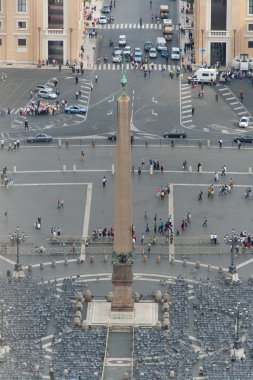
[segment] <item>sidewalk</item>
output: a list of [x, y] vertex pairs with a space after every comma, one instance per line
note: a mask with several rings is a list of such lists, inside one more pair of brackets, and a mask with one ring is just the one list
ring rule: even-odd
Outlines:
[[[192, 51], [189, 44], [194, 40], [193, 28], [194, 18], [193, 12], [189, 14], [190, 8], [189, 3], [186, 1], [180, 1], [179, 4], [179, 20], [181, 27], [184, 31], [185, 32], [180, 32], [180, 46], [182, 53], [182, 58], [184, 58], [184, 61], [182, 61], [182, 66], [186, 65], [192, 67], [192, 55]], [[192, 39], [190, 39], [190, 34], [192, 35]], [[194, 55], [193, 55], [194, 58], [196, 56]]]

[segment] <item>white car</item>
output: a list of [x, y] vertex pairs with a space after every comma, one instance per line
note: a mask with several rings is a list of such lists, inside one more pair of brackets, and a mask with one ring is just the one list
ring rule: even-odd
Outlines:
[[106, 16], [100, 16], [99, 19], [99, 24], [107, 24], [108, 21]]
[[122, 51], [120, 50], [116, 50], [113, 54], [112, 62], [115, 63], [121, 63], [122, 59]]
[[171, 59], [174, 60], [179, 60], [180, 58], [180, 49], [177, 47], [172, 47], [171, 52]]
[[123, 54], [126, 55], [131, 55], [132, 54], [131, 47], [132, 46], [126, 46], [123, 50]]
[[119, 46], [125, 46], [127, 42], [126, 37], [125, 35], [120, 35], [119, 38], [118, 42]]
[[40, 98], [53, 99], [57, 98], [57, 96], [54, 92], [45, 90], [40, 90], [37, 94], [38, 97]]
[[155, 48], [151, 48], [149, 51], [149, 58], [157, 58], [157, 52]]
[[249, 122], [249, 118], [245, 116], [241, 117], [241, 118], [239, 122], [239, 126], [240, 128], [244, 128], [248, 127]]
[[53, 89], [50, 87], [46, 85], [37, 85], [36, 88], [36, 90], [40, 91], [41, 90], [45, 90], [49, 92], [53, 92]]

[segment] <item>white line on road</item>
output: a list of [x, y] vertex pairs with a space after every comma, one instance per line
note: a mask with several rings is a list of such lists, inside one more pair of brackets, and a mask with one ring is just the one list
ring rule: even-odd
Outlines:
[[250, 259], [238, 265], [236, 265], [238, 269], [243, 267], [247, 265], [252, 263], [253, 262], [253, 258]]
[[15, 263], [14, 261], [7, 258], [1, 255], [0, 254], [0, 259], [10, 264], [15, 265], [16, 261]]
[[[168, 214], [171, 215], [172, 220], [172, 224], [174, 224], [174, 200], [173, 185], [170, 185], [170, 193], [168, 195]], [[172, 244], [169, 245], [169, 249], [170, 259], [175, 257], [174, 244], [174, 238]]]
[[[88, 185], [87, 192], [85, 209], [84, 218], [83, 228], [82, 237], [83, 241], [87, 241], [86, 240], [88, 236], [89, 223], [91, 206], [92, 190], [92, 183], [89, 183]], [[85, 260], [85, 243], [83, 242], [81, 246], [81, 251], [80, 258], [81, 260]]]

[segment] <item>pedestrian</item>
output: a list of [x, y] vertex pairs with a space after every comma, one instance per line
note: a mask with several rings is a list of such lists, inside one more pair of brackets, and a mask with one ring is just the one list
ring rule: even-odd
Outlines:
[[84, 154], [84, 151], [83, 150], [81, 151], [80, 160], [83, 161], [85, 156]]
[[206, 228], [207, 226], [207, 218], [205, 218], [203, 223], [202, 227]]
[[103, 187], [107, 186], [106, 185], [107, 180], [106, 176], [103, 176], [102, 181]]
[[60, 207], [63, 208], [64, 208], [64, 202], [63, 197], [60, 202]]
[[58, 82], [56, 78], [54, 80], [54, 85], [56, 89]]
[[141, 167], [138, 167], [138, 175], [141, 175]]
[[33, 97], [33, 91], [31, 89], [30, 94], [31, 100]]
[[152, 8], [152, 0], [150, 0], [150, 8]]
[[148, 253], [152, 252], [151, 251], [151, 242], [149, 242], [148, 245]]
[[198, 173], [202, 171], [202, 166], [200, 162], [199, 162], [197, 167], [197, 171]]
[[148, 215], [146, 210], [144, 213], [144, 219], [147, 220], [148, 219]]
[[195, 109], [196, 108], [192, 107], [192, 115], [194, 115]]
[[201, 201], [202, 201], [203, 192], [201, 190], [198, 195], [198, 200]]
[[219, 177], [218, 172], [215, 172], [214, 179], [215, 182], [218, 182], [219, 181]]
[[149, 234], [150, 232], [149, 226], [147, 222], [146, 226], [146, 230], [144, 231]]
[[214, 242], [214, 235], [212, 232], [210, 235], [210, 243], [213, 244]]
[[7, 209], [4, 213], [4, 219], [7, 223], [8, 221], [8, 213]]
[[12, 143], [10, 142], [8, 146], [8, 151], [12, 151]]
[[222, 169], [221, 176], [226, 176], [227, 170], [226, 166], [224, 165]]
[[77, 92], [76, 90], [75, 97], [76, 95], [76, 100], [78, 100], [79, 94], [78, 90]]
[[4, 146], [4, 139], [1, 139], [0, 142], [1, 147], [3, 150]]
[[78, 84], [78, 80], [79, 80], [77, 76], [76, 75], [75, 80], [76, 86]]
[[20, 146], [20, 140], [17, 140], [17, 148], [21, 147]]
[[38, 223], [41, 227], [41, 217], [38, 217], [37, 219], [38, 221]]
[[17, 147], [17, 141], [15, 139], [13, 143], [14, 151]]
[[219, 141], [219, 146], [221, 150], [223, 144], [223, 140], [221, 138]]
[[164, 167], [162, 163], [160, 166], [161, 173], [163, 173], [164, 169]]
[[144, 242], [145, 236], [146, 235], [142, 234], [141, 239], [141, 244], [145, 243]]
[[99, 82], [98, 81], [98, 75], [95, 75], [95, 83]]
[[180, 228], [181, 227], [177, 226], [176, 233], [177, 236], [181, 235], [180, 234]]
[[241, 148], [241, 141], [239, 139], [237, 142], [238, 150]]
[[217, 235], [215, 232], [213, 235], [213, 242], [216, 246], [217, 242]]
[[59, 238], [61, 234], [61, 230], [59, 226], [57, 229], [57, 235]]
[[28, 122], [26, 119], [24, 123], [25, 129], [26, 130], [28, 130], [29, 129]]

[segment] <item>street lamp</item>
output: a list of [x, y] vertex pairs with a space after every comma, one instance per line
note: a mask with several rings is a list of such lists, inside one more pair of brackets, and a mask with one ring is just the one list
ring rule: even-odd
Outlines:
[[235, 57], [235, 41], [236, 33], [236, 29], [233, 30], [234, 36], [234, 59]]
[[[232, 356], [232, 361], [235, 361], [241, 359], [242, 361], [245, 357], [245, 355], [242, 341], [240, 338], [240, 324], [243, 320], [247, 318], [247, 312], [244, 308], [240, 311], [239, 305], [241, 304], [239, 302], [236, 309], [236, 331], [235, 338], [233, 346], [233, 349], [231, 350]], [[244, 316], [243, 314], [243, 310], [245, 314]]]
[[203, 59], [204, 49], [203, 45], [204, 41], [204, 31], [205, 30], [201, 29], [202, 39], [202, 46], [201, 50], [202, 58], [202, 67], [204, 62]]
[[38, 27], [38, 43], [39, 51], [38, 64], [40, 65], [41, 62], [40, 57], [41, 53], [40, 55], [40, 39], [41, 27]]
[[22, 232], [21, 236], [19, 233], [19, 227], [17, 227], [15, 232], [11, 234], [9, 234], [11, 244], [13, 247], [16, 241], [16, 248], [17, 246], [16, 255], [16, 262], [14, 267], [14, 271], [17, 273], [19, 273], [23, 271], [22, 266], [20, 263], [20, 256], [19, 247], [20, 243], [26, 241], [27, 237], [27, 235], [26, 234]]
[[231, 264], [230, 264], [228, 273], [230, 273], [233, 277], [236, 273], [237, 275], [237, 270], [236, 266], [234, 262], [234, 251], [237, 244], [237, 238], [234, 234], [234, 229], [232, 230], [231, 247]]
[[70, 63], [71, 65], [72, 57], [72, 36], [73, 28], [69, 28], [70, 34]]

